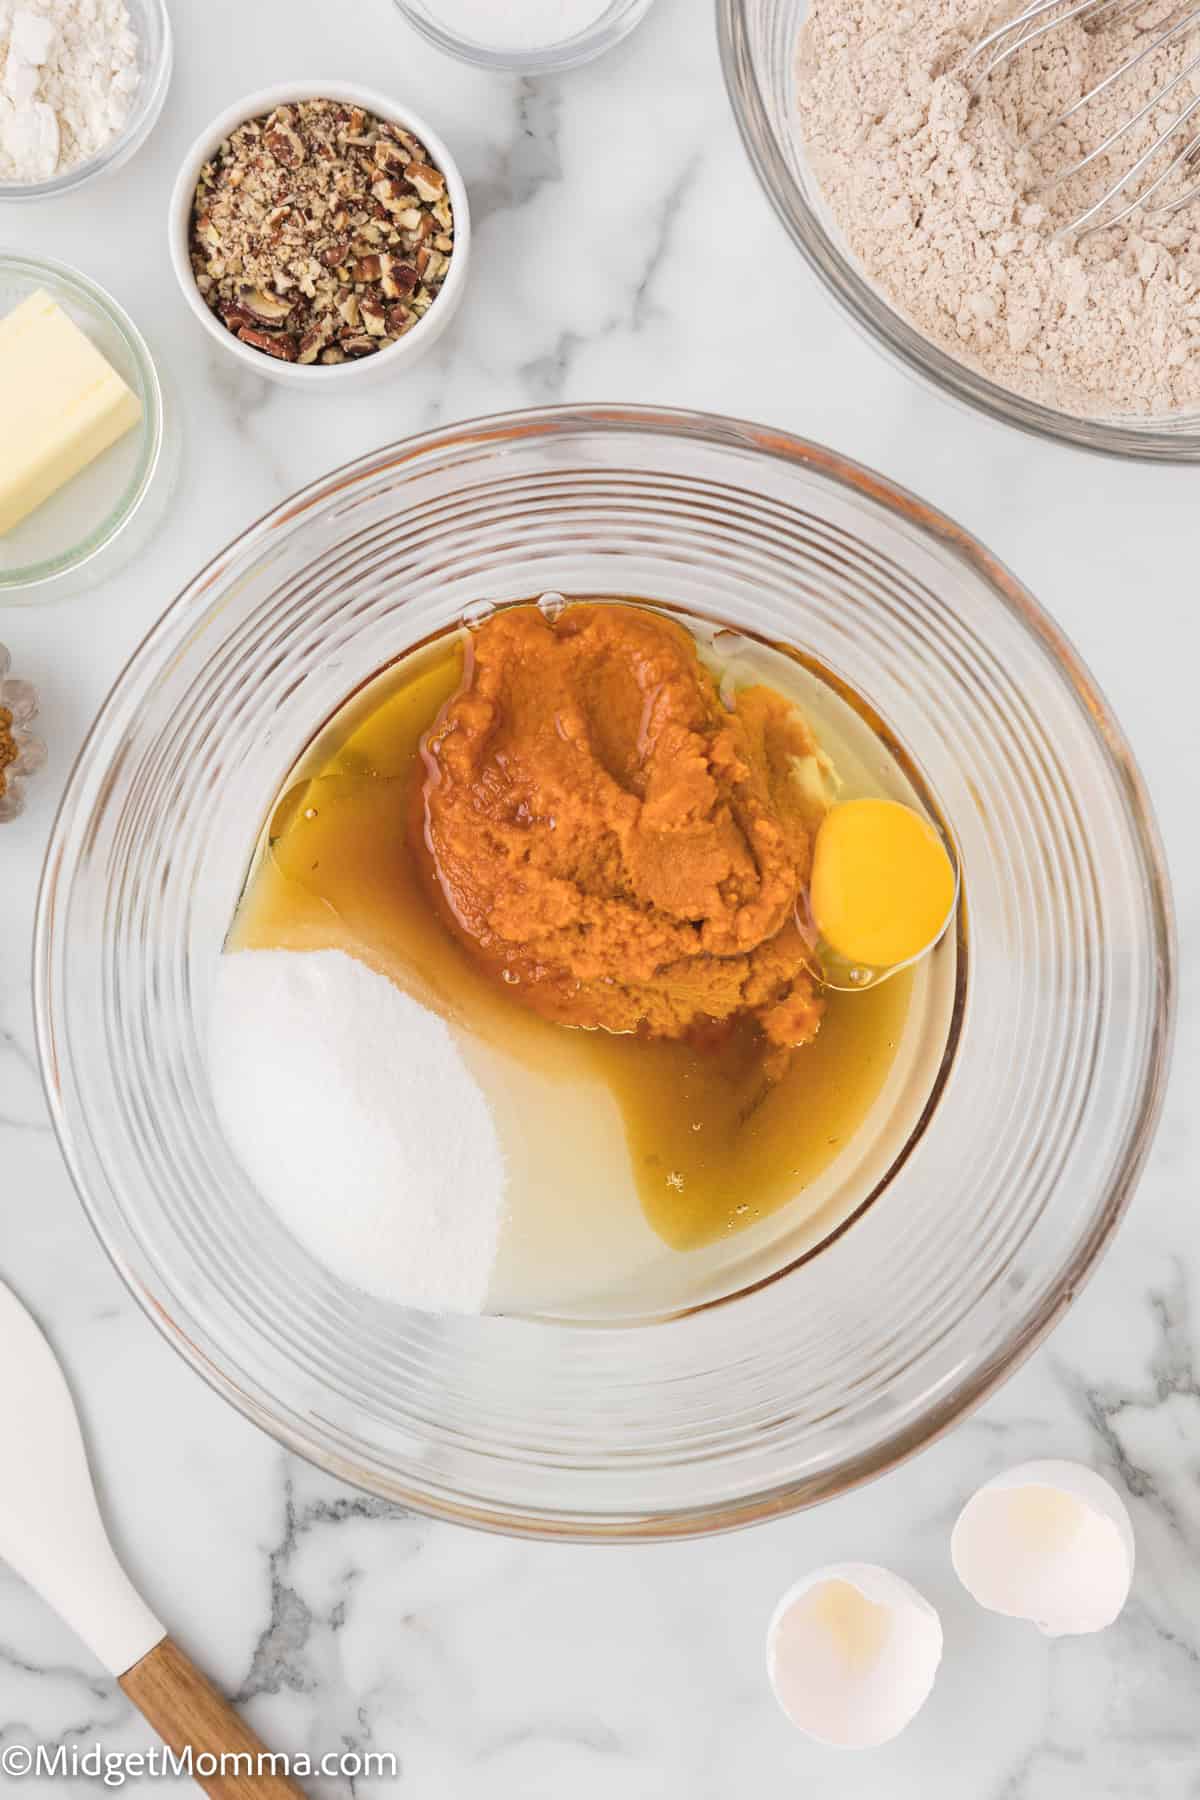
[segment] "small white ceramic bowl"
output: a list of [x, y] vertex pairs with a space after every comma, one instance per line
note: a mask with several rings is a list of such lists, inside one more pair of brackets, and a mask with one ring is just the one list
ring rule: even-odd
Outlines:
[[[288, 386], [329, 391], [351, 384], [385, 379], [421, 358], [439, 339], [457, 311], [464, 291], [470, 248], [471, 229], [466, 188], [456, 162], [439, 134], [412, 110], [371, 89], [341, 82], [310, 81], [281, 84], [254, 92], [223, 111], [197, 138], [185, 157], [172, 193], [168, 221], [168, 242], [173, 267], [188, 306], [210, 337], [239, 362], [262, 376]], [[264, 116], [282, 105], [321, 98], [350, 103], [408, 131], [422, 141], [445, 176], [454, 216], [454, 250], [439, 295], [421, 320], [392, 345], [366, 358], [334, 365], [302, 365], [280, 361], [241, 342], [208, 307], [196, 285], [189, 253], [190, 218], [196, 187], [203, 166], [231, 132], [246, 120]]]

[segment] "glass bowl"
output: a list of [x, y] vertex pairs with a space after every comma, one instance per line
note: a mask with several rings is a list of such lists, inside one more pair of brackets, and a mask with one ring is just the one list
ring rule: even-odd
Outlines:
[[[1163, 857], [1139, 774], [1118, 727], [1074, 652], [1015, 578], [957, 525], [880, 477], [792, 436], [731, 420], [655, 410], [562, 408], [471, 422], [388, 447], [305, 489], [240, 537], [193, 580], [133, 656], [79, 756], [50, 843], [36, 928], [35, 983], [39, 1050], [59, 1139], [90, 1218], [132, 1292], [178, 1351], [226, 1397], [291, 1448], [366, 1489], [437, 1515], [506, 1531], [574, 1538], [655, 1538], [739, 1525], [834, 1495], [905, 1457], [961, 1416], [1017, 1364], [1071, 1301], [1120, 1218], [1145, 1155], [1163, 1091], [1172, 1015], [1173, 930]], [[640, 595], [812, 655], [885, 719], [958, 841], [969, 925], [969, 977], [931, 1102], [869, 1208], [820, 1250], [730, 1299], [639, 1326], [426, 1316], [365, 1300], [308, 1259], [249, 1187], [216, 1126], [203, 1055], [212, 975], [259, 827], [294, 759], [347, 694], [395, 657], [479, 606], [547, 592]]]
[[1151, 419], [1127, 416], [1086, 417], [1035, 402], [994, 382], [932, 343], [869, 281], [843, 239], [822, 196], [795, 129], [797, 39], [808, 8], [808, 0], [717, 0], [718, 29], [727, 86], [739, 126], [757, 176], [798, 249], [827, 291], [872, 342], [911, 373], [968, 406], [1042, 438], [1116, 456], [1170, 463], [1200, 461], [1200, 411]]
[[567, 37], [535, 48], [500, 47], [470, 38], [443, 22], [438, 0], [394, 0], [401, 14], [417, 31], [440, 50], [476, 66], [493, 71], [548, 75], [580, 66], [618, 45], [644, 18], [654, 0], [610, 0], [591, 24]]
[[49, 293], [135, 393], [143, 406], [140, 423], [9, 532], [0, 537], [0, 605], [37, 603], [59, 599], [100, 584], [145, 548], [165, 513], [173, 481], [175, 440], [168, 432], [163, 392], [151, 354], [136, 325], [110, 295], [75, 269], [55, 261], [0, 252], [0, 319], [40, 289]]
[[46, 199], [62, 196], [125, 164], [145, 143], [161, 114], [171, 79], [173, 60], [173, 36], [165, 0], [124, 0], [134, 29], [140, 43], [140, 82], [125, 126], [98, 154], [42, 182], [22, 183], [0, 181], [0, 202]]

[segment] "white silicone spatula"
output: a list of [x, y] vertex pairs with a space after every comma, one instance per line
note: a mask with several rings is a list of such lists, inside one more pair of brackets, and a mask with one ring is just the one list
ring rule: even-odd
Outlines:
[[57, 1359], [33, 1319], [7, 1287], [0, 1282], [0, 1390], [6, 1424], [0, 1454], [0, 1556], [39, 1591], [113, 1675], [162, 1738], [178, 1754], [190, 1745], [195, 1766], [204, 1755], [225, 1772], [194, 1777], [215, 1800], [300, 1800], [302, 1791], [272, 1770], [263, 1745], [169, 1637], [133, 1587], [114, 1554], [100, 1516], [75, 1407]]

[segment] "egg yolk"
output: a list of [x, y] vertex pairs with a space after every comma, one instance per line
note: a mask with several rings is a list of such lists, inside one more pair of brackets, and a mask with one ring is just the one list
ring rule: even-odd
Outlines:
[[831, 807], [819, 829], [814, 849], [810, 891], [812, 918], [823, 940], [837, 955], [876, 970], [909, 962], [932, 945], [942, 933], [955, 900], [956, 874], [943, 844], [931, 825], [913, 809], [894, 801], [870, 798], [848, 801]]

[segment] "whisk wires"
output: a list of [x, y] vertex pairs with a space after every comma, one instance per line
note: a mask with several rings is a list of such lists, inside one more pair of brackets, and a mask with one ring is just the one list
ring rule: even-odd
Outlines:
[[[1139, 185], [1159, 156], [1177, 140], [1200, 107], [1200, 95], [1182, 107], [1156, 135], [1149, 147], [1111, 180], [1099, 197], [1058, 229], [1054, 237], [1082, 239], [1095, 231], [1115, 227], [1140, 208], [1153, 217], [1175, 214], [1200, 196], [1200, 185], [1158, 207], [1146, 207], [1176, 172], [1200, 156], [1200, 134], [1188, 135], [1179, 152], [1143, 187]], [[977, 41], [963, 60], [962, 70], [974, 98], [998, 71], [1032, 45], [1077, 19], [1088, 31], [1109, 27], [1145, 9], [1146, 0], [1034, 0], [1024, 10]], [[1041, 146], [1089, 105], [1113, 90], [1153, 56], [1184, 37], [1200, 23], [1200, 0], [1181, 0], [1169, 22], [1029, 140], [1031, 150]], [[1200, 53], [1110, 131], [1101, 142], [1067, 168], [1043, 179], [1033, 191], [1045, 195], [1065, 185], [1115, 151], [1200, 69]], [[1131, 190], [1135, 190], [1124, 206], [1112, 210]]]

